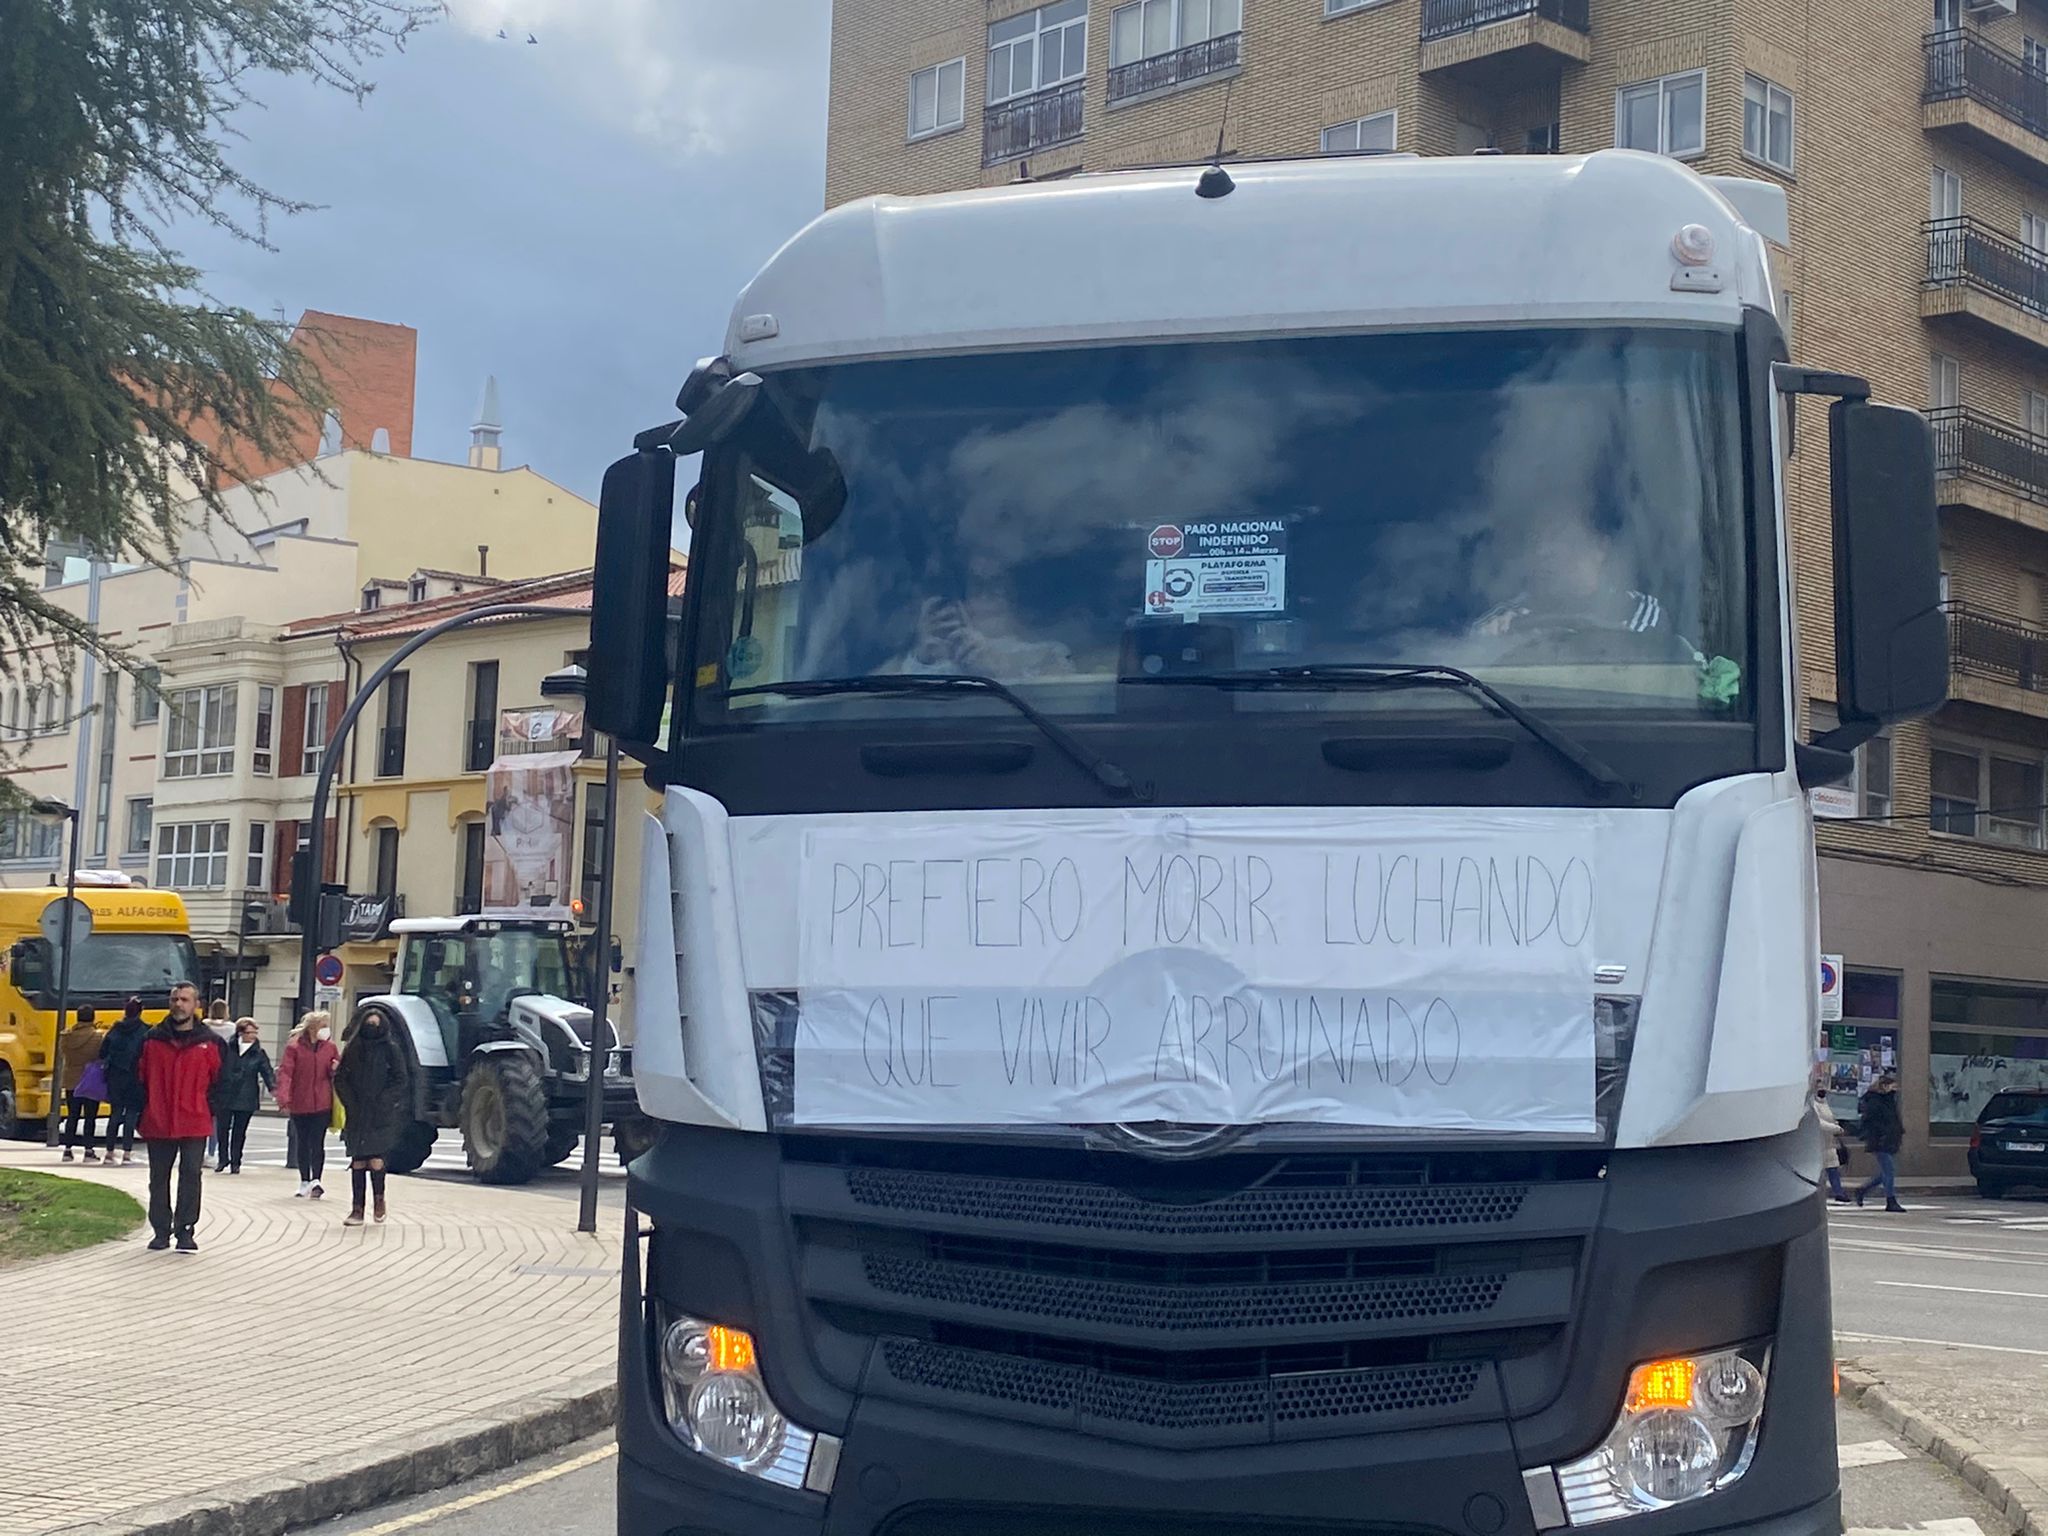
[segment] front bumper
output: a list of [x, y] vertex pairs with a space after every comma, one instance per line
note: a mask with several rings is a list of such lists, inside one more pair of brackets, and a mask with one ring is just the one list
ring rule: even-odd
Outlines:
[[[655, 1150], [633, 1167], [621, 1335], [620, 1536], [1277, 1536], [1536, 1536], [1522, 1469], [1567, 1461], [1594, 1447], [1612, 1423], [1630, 1365], [1648, 1357], [1772, 1339], [1770, 1392], [1755, 1460], [1745, 1478], [1712, 1498], [1600, 1528], [1624, 1536], [1743, 1531], [1753, 1536], [1832, 1536], [1839, 1531], [1825, 1222], [1799, 1137], [1727, 1147], [1607, 1154], [1567, 1184], [1545, 1186], [1520, 1162], [1520, 1215], [1467, 1244], [1428, 1200], [1406, 1202], [1414, 1228], [1365, 1239], [1425, 1271], [1469, 1275], [1524, 1242], [1551, 1277], [1565, 1252], [1570, 1294], [1550, 1313], [1540, 1303], [1491, 1333], [1484, 1318], [1450, 1317], [1419, 1335], [1399, 1318], [1341, 1313], [1350, 1350], [1422, 1349], [1405, 1364], [1233, 1385], [1221, 1400], [1199, 1370], [1164, 1382], [1121, 1374], [1132, 1360], [1239, 1360], [1249, 1334], [1328, 1334], [1331, 1314], [1277, 1318], [1253, 1288], [1242, 1316], [1202, 1319], [1172, 1287], [1144, 1289], [1150, 1311], [1077, 1318], [1074, 1301], [1117, 1292], [1114, 1279], [1078, 1293], [1020, 1274], [999, 1296], [1022, 1312], [1012, 1334], [972, 1328], [994, 1295], [935, 1290], [920, 1320], [843, 1266], [844, 1212], [819, 1195], [842, 1176], [872, 1203], [891, 1186], [787, 1155], [779, 1138], [669, 1126]], [[751, 1330], [772, 1397], [794, 1422], [845, 1441], [829, 1496], [782, 1489], [711, 1464], [687, 1451], [663, 1421], [646, 1309], [653, 1303]], [[1153, 1203], [1152, 1167], [1119, 1160], [1091, 1165], [1114, 1198], [1091, 1210], [1162, 1213], [1130, 1232], [1130, 1259], [1156, 1273], [1198, 1275], [1217, 1247], [1242, 1252], [1245, 1235], [1194, 1237], [1186, 1203]], [[1012, 1204], [981, 1213], [980, 1259], [1044, 1221], [1085, 1226], [1086, 1210]], [[1282, 1389], [1350, 1377], [1407, 1384], [1321, 1418]], [[1096, 1334], [1076, 1367], [1013, 1360], [1037, 1328]], [[919, 1235], [896, 1209], [865, 1276], [914, 1273]], [[1408, 1390], [1454, 1364], [1469, 1393]], [[1443, 1191], [1472, 1186], [1489, 1165], [1468, 1156]], [[1305, 1257], [1299, 1232], [1270, 1235], [1277, 1259]], [[1489, 1306], [1527, 1305], [1542, 1287], [1501, 1290]], [[1293, 1202], [1308, 1223], [1331, 1224], [1329, 1204]], [[1161, 1338], [1196, 1325], [1218, 1329], [1213, 1339]], [[1017, 1251], [1069, 1251], [1022, 1242]]]

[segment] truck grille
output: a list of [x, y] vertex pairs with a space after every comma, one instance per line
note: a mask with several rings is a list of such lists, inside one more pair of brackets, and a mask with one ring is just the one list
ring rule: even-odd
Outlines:
[[793, 1217], [802, 1290], [825, 1370], [847, 1390], [1146, 1443], [1177, 1446], [1239, 1444], [1474, 1420], [1502, 1413], [1501, 1365], [1520, 1361], [1523, 1388], [1572, 1317], [1585, 1242], [1599, 1216], [1599, 1153], [1521, 1153], [1367, 1157], [1232, 1154], [1176, 1165], [1114, 1154], [1015, 1148], [992, 1150], [803, 1138], [786, 1143], [785, 1201]]

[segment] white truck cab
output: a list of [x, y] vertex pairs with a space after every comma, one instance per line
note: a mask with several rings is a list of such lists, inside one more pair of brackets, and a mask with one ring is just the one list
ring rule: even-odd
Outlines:
[[[1818, 1030], [1816, 870], [1805, 789], [1845, 775], [1859, 740], [1944, 696], [1930, 441], [1922, 419], [1785, 360], [1765, 239], [1785, 241], [1783, 191], [1624, 151], [1582, 158], [1342, 159], [1162, 169], [838, 207], [792, 238], [739, 297], [724, 348], [605, 478], [590, 714], [630, 743], [664, 802], [643, 828], [635, 1079], [661, 1135], [633, 1168], [621, 1353], [621, 1533], [1524, 1533], [1574, 1527], [1824, 1536], [1839, 1531], [1825, 1234], [1808, 1088]], [[1823, 394], [1798, 451], [1833, 454], [1838, 732], [1801, 741], [1783, 468], [1795, 394]], [[678, 456], [703, 453], [681, 634], [667, 634], [661, 580]]]

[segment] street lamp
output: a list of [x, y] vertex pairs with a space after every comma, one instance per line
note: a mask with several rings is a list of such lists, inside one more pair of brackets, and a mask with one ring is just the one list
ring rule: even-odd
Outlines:
[[[616, 736], [605, 734], [605, 815], [602, 827], [590, 997], [593, 1015], [586, 1085], [585, 1123], [578, 1231], [597, 1232], [600, 1144], [602, 1131], [604, 1082], [611, 1055], [606, 1033], [608, 1027], [610, 955], [618, 809], [619, 753]], [[588, 698], [588, 676], [584, 667], [572, 665], [544, 678], [540, 690], [543, 698]]]
[[60, 955], [58, 997], [50, 1051], [50, 1082], [45, 1145], [55, 1148], [60, 1138], [61, 1104], [61, 1045], [68, 1013], [76, 906], [76, 886], [79, 852], [80, 814], [78, 809], [59, 800], [44, 798], [31, 802], [30, 814], [43, 825], [54, 826], [69, 822], [69, 844]]

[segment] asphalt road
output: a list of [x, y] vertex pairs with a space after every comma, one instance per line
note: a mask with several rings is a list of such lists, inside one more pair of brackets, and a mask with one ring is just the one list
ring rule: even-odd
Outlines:
[[[370, 1512], [321, 1528], [335, 1536], [396, 1536], [414, 1531], [426, 1536], [502, 1536], [506, 1532], [546, 1533], [550, 1536], [614, 1536], [615, 1449], [607, 1440], [590, 1440], [554, 1457], [533, 1461], [505, 1473]], [[1860, 1410], [1846, 1405], [1837, 1408], [1846, 1522], [1851, 1534], [1916, 1530], [1927, 1536], [2006, 1536], [2008, 1526], [1976, 1494]]]
[[[265, 1117], [251, 1122], [244, 1157], [245, 1164], [258, 1162], [273, 1166], [285, 1166], [286, 1128], [284, 1120]], [[470, 1180], [459, 1131], [442, 1130], [426, 1165], [413, 1177], [440, 1180]], [[578, 1196], [582, 1157], [580, 1146], [561, 1164], [538, 1175], [529, 1188], [573, 1200]], [[328, 1136], [325, 1187], [327, 1198], [346, 1197], [348, 1188], [348, 1166], [339, 1135]], [[600, 1175], [605, 1193], [613, 1198], [621, 1197], [625, 1181], [624, 1165], [616, 1158], [608, 1132], [602, 1145]]]
[[2019, 1196], [1991, 1202], [1973, 1196], [1907, 1197], [1905, 1214], [1887, 1214], [1874, 1202], [1863, 1208], [1836, 1206], [1830, 1211], [1836, 1330], [1846, 1345], [1947, 1347], [1981, 1356], [2048, 1362], [2048, 1196]]

